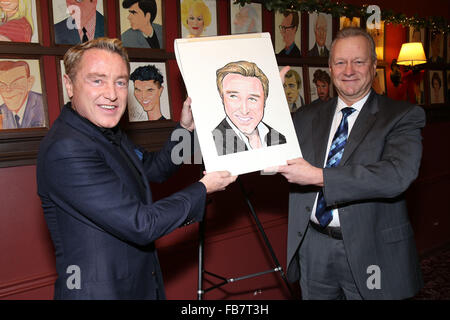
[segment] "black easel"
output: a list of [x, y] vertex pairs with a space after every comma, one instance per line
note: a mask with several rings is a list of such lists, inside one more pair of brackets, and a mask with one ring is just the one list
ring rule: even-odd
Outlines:
[[[295, 295], [291, 287], [288, 282], [283, 270], [267, 237], [263, 227], [250, 201], [249, 197], [239, 176], [236, 181], [239, 185], [249, 208], [252, 216], [264, 241], [266, 246], [269, 250], [275, 267], [272, 269], [235, 278], [226, 278], [208, 271], [204, 270], [203, 260], [204, 246], [204, 237], [205, 219], [199, 223], [199, 243], [198, 252], [199, 256], [198, 277], [198, 290], [197, 292], [198, 300], [202, 300], [204, 294], [214, 289], [216, 289], [226, 284], [262, 275], [273, 272], [279, 272], [292, 297], [295, 298]], [[218, 279], [222, 281], [221, 282], [206, 289], [203, 289], [203, 277], [205, 273]]]

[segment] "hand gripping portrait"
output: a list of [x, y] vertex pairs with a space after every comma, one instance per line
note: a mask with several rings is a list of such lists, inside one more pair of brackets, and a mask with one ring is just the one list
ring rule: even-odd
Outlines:
[[218, 155], [223, 155], [286, 143], [286, 139], [284, 135], [280, 133], [262, 121], [264, 113], [265, 103], [268, 95], [269, 81], [265, 74], [260, 70], [256, 64], [246, 61], [229, 62], [223, 67], [217, 70], [216, 74], [217, 78], [217, 87], [225, 110], [226, 116], [213, 131], [213, 135]]

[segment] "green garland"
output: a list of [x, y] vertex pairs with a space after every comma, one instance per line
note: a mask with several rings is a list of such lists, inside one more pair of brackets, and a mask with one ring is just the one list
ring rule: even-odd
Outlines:
[[[371, 12], [367, 13], [368, 3], [360, 7], [354, 5], [329, 1], [331, 0], [264, 0], [263, 3], [267, 10], [272, 11], [277, 11], [282, 12], [287, 10], [291, 10], [311, 12], [322, 12], [330, 14], [334, 17], [339, 17], [343, 16], [348, 17], [361, 17], [366, 19], [372, 14]], [[440, 32], [444, 34], [450, 33], [450, 24], [442, 17], [438, 16], [434, 16], [426, 18], [421, 18], [416, 15], [413, 17], [408, 17], [404, 14], [400, 14], [396, 13], [391, 10], [381, 10], [381, 19], [388, 23], [400, 24], [404, 26], [409, 26], [417, 28], [428, 28], [434, 32]], [[234, 3], [243, 6], [254, 1], [249, 0], [234, 0]]]

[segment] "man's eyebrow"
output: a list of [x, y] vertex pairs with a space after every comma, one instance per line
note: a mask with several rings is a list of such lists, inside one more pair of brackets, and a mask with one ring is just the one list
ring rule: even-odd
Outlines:
[[130, 10], [128, 11], [132, 14], [136, 14], [138, 12], [134, 10]]

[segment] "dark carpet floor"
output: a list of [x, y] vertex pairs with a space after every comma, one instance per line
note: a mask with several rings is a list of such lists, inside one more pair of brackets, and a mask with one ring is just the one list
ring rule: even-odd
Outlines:
[[450, 246], [446, 246], [446, 247], [435, 252], [421, 259], [421, 265], [424, 282], [424, 286], [418, 294], [413, 300], [450, 300]]

